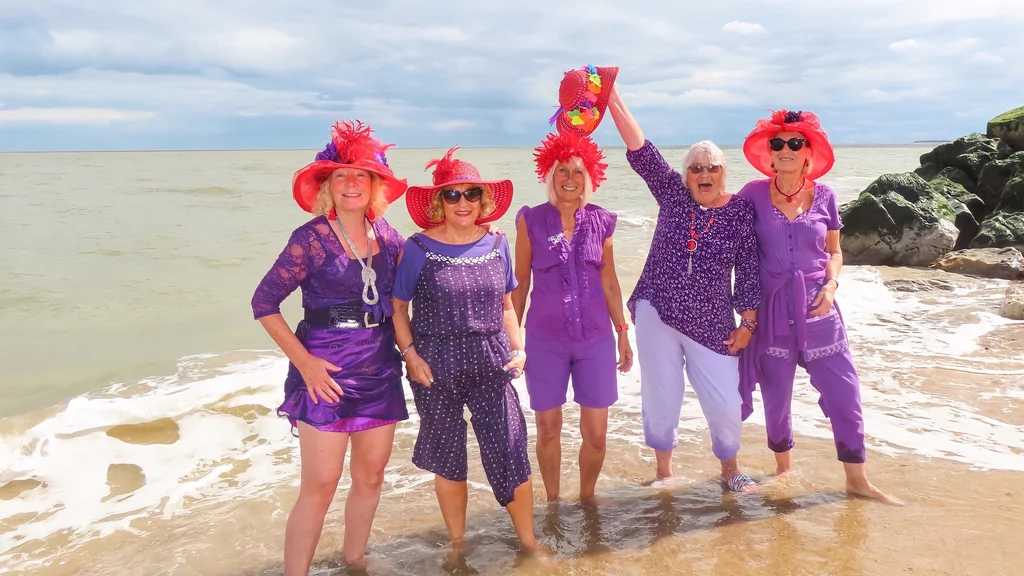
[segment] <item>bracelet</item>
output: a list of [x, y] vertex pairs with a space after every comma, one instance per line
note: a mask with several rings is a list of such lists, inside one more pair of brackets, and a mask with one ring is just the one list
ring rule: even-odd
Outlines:
[[517, 357], [523, 353], [524, 352], [520, 349], [514, 349], [510, 350], [510, 359], [513, 358]]
[[628, 330], [629, 327], [628, 324], [621, 324], [623, 325], [619, 325], [615, 326], [615, 331], [618, 333]]
[[400, 352], [401, 357], [404, 359], [404, 358], [407, 353], [414, 345], [415, 344], [411, 343], [405, 347], [405, 349]]
[[753, 334], [756, 328], [756, 321], [752, 321], [745, 318], [741, 318], [740, 326], [746, 328]]
[[834, 282], [836, 286], [836, 289], [838, 289], [839, 285], [839, 283], [837, 279], [835, 278], [828, 278], [825, 283], [826, 286], [829, 282]]

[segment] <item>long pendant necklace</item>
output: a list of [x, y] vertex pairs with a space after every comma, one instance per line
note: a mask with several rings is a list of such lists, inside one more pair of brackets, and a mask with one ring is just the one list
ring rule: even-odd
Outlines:
[[696, 250], [700, 239], [709, 229], [714, 222], [714, 217], [712, 212], [707, 222], [703, 227], [700, 233], [697, 233], [696, 214], [693, 210], [690, 214], [689, 233], [690, 238], [686, 241], [686, 248], [689, 252], [688, 267], [687, 274], [692, 275], [692, 264], [693, 254]]
[[776, 190], [783, 196], [786, 198], [787, 203], [794, 203], [794, 197], [801, 192], [806, 183], [806, 179], [802, 179], [800, 185], [794, 193], [789, 195], [786, 194], [779, 188], [778, 179], [775, 177], [774, 182]]
[[375, 236], [368, 222], [364, 219], [364, 226], [366, 231], [367, 245], [367, 255], [365, 263], [359, 256], [354, 245], [343, 224], [338, 219], [338, 226], [345, 240], [362, 269], [361, 276], [363, 283], [363, 288], [361, 294], [363, 302], [369, 305], [373, 305], [377, 303], [379, 299], [379, 294], [375, 285], [376, 279], [376, 273], [372, 268], [372, 240]]

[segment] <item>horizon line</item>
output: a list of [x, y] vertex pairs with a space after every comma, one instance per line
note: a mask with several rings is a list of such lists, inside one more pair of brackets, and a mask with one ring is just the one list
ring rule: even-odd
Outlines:
[[[24, 150], [0, 150], [0, 154], [70, 153], [142, 153], [165, 152], [275, 152], [308, 151], [319, 150], [319, 148], [299, 148], [178, 148], [126, 149], [46, 149]], [[868, 142], [833, 143], [832, 147], [855, 147], [878, 146], [890, 147], [897, 146], [937, 144], [952, 142], [953, 138], [940, 140], [918, 140], [906, 142], [892, 142], [888, 143]], [[521, 145], [517, 146], [460, 146], [460, 149], [514, 149], [533, 148], [533, 145]], [[420, 146], [416, 147], [395, 147], [394, 150], [430, 150], [447, 149], [451, 146]], [[693, 144], [661, 144], [659, 148], [684, 148]], [[722, 148], [742, 148], [742, 143], [736, 144], [718, 144]], [[612, 149], [627, 148], [623, 143], [619, 145], [600, 146], [604, 149]]]

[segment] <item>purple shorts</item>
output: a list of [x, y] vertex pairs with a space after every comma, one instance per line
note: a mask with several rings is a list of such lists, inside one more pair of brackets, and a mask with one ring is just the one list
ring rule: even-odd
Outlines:
[[527, 359], [524, 372], [531, 410], [542, 412], [559, 407], [566, 403], [570, 375], [573, 383], [573, 401], [582, 406], [592, 408], [607, 408], [617, 401], [617, 350], [614, 336], [608, 335], [582, 340], [564, 341], [539, 338], [526, 333], [525, 349]]

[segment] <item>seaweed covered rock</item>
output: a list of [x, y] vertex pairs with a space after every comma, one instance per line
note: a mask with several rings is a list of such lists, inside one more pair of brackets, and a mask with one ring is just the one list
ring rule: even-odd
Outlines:
[[987, 125], [987, 136], [991, 138], [998, 138], [1010, 147], [1017, 151], [1024, 151], [1024, 106], [1008, 111], [990, 120]]
[[[956, 226], [957, 213], [940, 190], [916, 174], [885, 174], [870, 184], [857, 199], [840, 208], [844, 226], [840, 237], [845, 261], [852, 264], [928, 266], [955, 247], [960, 232]], [[943, 178], [940, 186], [962, 187]], [[961, 214], [971, 215], [965, 206]]]
[[970, 244], [972, 248], [995, 247], [1002, 247], [1009, 246], [1024, 250], [1024, 212], [1000, 212], [986, 219], [981, 225], [980, 231]]

